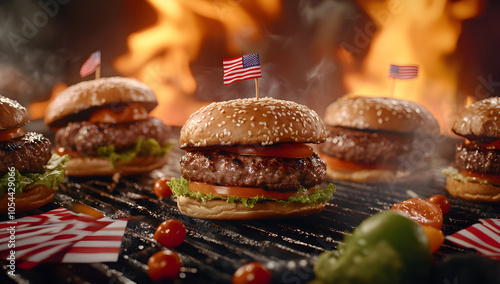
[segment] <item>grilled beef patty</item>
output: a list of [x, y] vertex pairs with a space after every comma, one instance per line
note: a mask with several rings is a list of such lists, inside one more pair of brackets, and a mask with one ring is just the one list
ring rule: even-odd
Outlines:
[[58, 147], [63, 147], [67, 150], [74, 151], [87, 155], [96, 154], [99, 147], [113, 145], [117, 151], [125, 150], [129, 148], [140, 138], [144, 139], [151, 138], [155, 139], [162, 145], [167, 143], [170, 136], [170, 126], [165, 125], [159, 118], [150, 118], [142, 121], [119, 123], [121, 124], [101, 123], [92, 123], [87, 121], [75, 122], [69, 123], [66, 127], [58, 129], [55, 134], [55, 142]]
[[268, 190], [281, 191], [297, 190], [301, 186], [309, 188], [321, 183], [326, 177], [326, 165], [315, 152], [311, 157], [305, 158], [295, 159], [259, 156], [241, 155], [224, 151], [189, 151], [180, 159], [181, 172], [182, 176], [187, 179], [212, 184], [228, 186], [256, 187]]
[[32, 132], [28, 132], [24, 136], [14, 139], [2, 142], [0, 142], [0, 176], [4, 175], [8, 172], [10, 167], [13, 167], [21, 173], [36, 172], [41, 172], [44, 168], [51, 156], [51, 142], [41, 134]]
[[325, 143], [319, 145], [320, 151], [332, 157], [353, 162], [367, 164], [380, 164], [396, 166], [404, 165], [407, 166], [417, 167], [423, 163], [429, 161], [430, 157], [429, 151], [424, 147], [426, 139], [432, 139], [428, 136], [416, 137], [414, 135], [388, 132], [381, 132], [367, 131], [341, 127], [335, 127], [327, 126], [328, 137]]
[[460, 169], [463, 169], [475, 172], [488, 173], [500, 173], [500, 149], [489, 149], [482, 147], [476, 143], [473, 142], [469, 144], [464, 143], [458, 143], [456, 150], [455, 162], [455, 166]]

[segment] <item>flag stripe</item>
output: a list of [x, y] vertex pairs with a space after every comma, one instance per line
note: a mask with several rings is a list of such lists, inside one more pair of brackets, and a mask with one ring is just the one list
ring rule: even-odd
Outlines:
[[480, 254], [495, 259], [500, 259], [500, 219], [480, 219], [481, 223], [475, 224], [446, 237], [446, 239], [462, 247], [475, 249]]
[[231, 79], [240, 76], [242, 76], [250, 74], [254, 74], [259, 75], [261, 74], [261, 70], [257, 68], [249, 68], [249, 69], [242, 72], [234, 72], [229, 75], [225, 76], [225, 79]]
[[392, 64], [389, 69], [389, 73], [388, 77], [393, 78], [401, 79], [401, 80], [417, 78], [419, 69], [418, 65], [396, 65]]
[[[68, 210], [61, 208], [37, 215], [19, 219], [14, 222], [0, 222], [0, 227], [7, 228], [14, 226], [16, 230], [16, 261], [22, 268], [29, 269], [44, 261], [56, 261], [79, 260], [76, 262], [90, 262], [113, 261], [117, 260], [127, 222], [126, 220], [114, 220], [107, 218], [96, 219], [86, 215], [74, 213]], [[8, 256], [7, 240], [10, 236], [9, 230], [2, 230], [0, 236], [0, 256]], [[87, 255], [86, 260], [78, 257], [83, 254]]]
[[481, 222], [487, 227], [491, 230], [495, 232], [500, 235], [500, 219], [480, 219]]
[[223, 77], [224, 84], [227, 85], [237, 81], [245, 80], [253, 78], [258, 78], [262, 77], [261, 68], [260, 66], [259, 55], [256, 53], [233, 58], [225, 59], [223, 61], [224, 76]]
[[89, 57], [84, 63], [81, 67], [80, 71], [80, 75], [82, 78], [93, 73], [96, 69], [101, 63], [101, 52], [99, 51], [95, 51], [97, 52], [92, 53]]

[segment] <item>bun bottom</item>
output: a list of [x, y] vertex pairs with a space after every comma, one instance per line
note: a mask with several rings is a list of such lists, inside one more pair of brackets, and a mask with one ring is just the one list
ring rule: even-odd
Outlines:
[[116, 167], [113, 167], [109, 159], [107, 159], [96, 157], [80, 157], [70, 158], [66, 165], [66, 175], [79, 177], [90, 176], [111, 176], [117, 173], [124, 175], [130, 175], [150, 172], [155, 169], [160, 168], [167, 163], [167, 156], [159, 158], [157, 157], [137, 157], [131, 161], [126, 163], [121, 162], [117, 162]]
[[[39, 208], [48, 203], [52, 201], [55, 193], [54, 189], [43, 185], [38, 185], [26, 188], [23, 188], [23, 193], [16, 197], [14, 201], [15, 203], [15, 212], [22, 212]], [[8, 194], [4, 194], [0, 199], [0, 213], [3, 214], [7, 213], [9, 208], [8, 204], [11, 202], [8, 199]]]
[[255, 204], [254, 208], [249, 208], [240, 203], [233, 204], [222, 200], [210, 200], [204, 203], [197, 199], [181, 196], [177, 198], [177, 205], [181, 213], [188, 216], [204, 219], [229, 220], [273, 219], [293, 218], [306, 216], [318, 213], [324, 209], [326, 202], [315, 206], [299, 203], [290, 203], [285, 206], [281, 203], [270, 201]]
[[491, 184], [484, 184], [473, 182], [468, 182], [455, 179], [452, 177], [446, 177], [446, 188], [450, 195], [467, 200], [471, 201], [490, 202], [500, 202], [500, 186], [496, 186]]

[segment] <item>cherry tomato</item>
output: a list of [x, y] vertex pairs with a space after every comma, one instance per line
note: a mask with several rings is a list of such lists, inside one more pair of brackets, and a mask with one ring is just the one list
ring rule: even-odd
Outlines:
[[176, 220], [167, 220], [160, 224], [154, 234], [153, 238], [159, 242], [162, 245], [168, 248], [172, 248], [178, 246], [183, 243], [186, 236], [186, 230], [184, 226], [180, 221]]
[[443, 232], [433, 227], [427, 226], [422, 226], [423, 229], [429, 241], [429, 244], [430, 252], [433, 253], [439, 249], [444, 242], [445, 238]]
[[182, 264], [180, 259], [177, 253], [170, 250], [162, 250], [152, 255], [149, 259], [147, 263], [149, 267], [148, 272], [149, 277], [154, 281], [162, 279], [166, 279], [173, 280], [179, 275]]
[[272, 274], [268, 268], [263, 264], [259, 262], [252, 262], [242, 266], [237, 269], [233, 275], [232, 280], [232, 284], [264, 284], [271, 283]]
[[449, 212], [450, 208], [450, 203], [447, 197], [443, 195], [434, 195], [430, 197], [426, 200], [437, 205], [441, 208], [443, 214], [447, 214]]
[[172, 179], [165, 177], [161, 177], [163, 178], [159, 178], [155, 183], [153, 188], [155, 193], [159, 198], [164, 197], [171, 196], [172, 194], [172, 192], [170, 188], [167, 183], [168, 182]]
[[391, 209], [395, 211], [399, 211], [403, 213], [416, 222], [424, 226], [431, 226], [441, 231], [443, 224], [443, 214], [441, 208], [435, 204], [420, 198], [412, 198], [401, 202], [394, 204]]

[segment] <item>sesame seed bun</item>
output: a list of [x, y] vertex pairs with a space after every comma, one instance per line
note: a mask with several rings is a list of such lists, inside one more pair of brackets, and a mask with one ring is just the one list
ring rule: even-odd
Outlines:
[[471, 201], [484, 202], [500, 202], [500, 187], [492, 184], [485, 184], [474, 182], [469, 182], [461, 180], [456, 179], [452, 177], [448, 176], [446, 179], [446, 188], [450, 195], [467, 200]]
[[247, 145], [260, 144], [264, 146], [279, 143], [319, 143], [326, 140], [326, 130], [317, 113], [307, 107], [293, 102], [271, 98], [247, 98], [213, 103], [206, 106], [191, 115], [182, 128], [180, 134], [180, 148], [201, 147], [220, 145]]
[[21, 105], [16, 101], [10, 99], [0, 95], [0, 131], [3, 130], [21, 127], [29, 122], [29, 117], [27, 109]]
[[277, 219], [302, 217], [318, 213], [324, 209], [327, 203], [321, 203], [315, 206], [299, 203], [290, 203], [285, 206], [277, 202], [263, 202], [255, 204], [253, 208], [249, 208], [240, 203], [233, 204], [222, 200], [211, 200], [204, 202], [200, 200], [182, 196], [177, 197], [178, 209], [185, 215], [197, 218], [223, 220], [241, 220], [264, 219]]
[[380, 130], [398, 132], [408, 132], [419, 133], [438, 134], [440, 129], [437, 121], [429, 111], [419, 104], [409, 101], [392, 98], [382, 97], [344, 96], [328, 106], [325, 113], [324, 121], [326, 125], [333, 126], [338, 126], [366, 130]]
[[152, 170], [160, 168], [167, 163], [167, 156], [161, 157], [156, 157], [151, 156], [147, 157], [137, 157], [130, 161], [125, 163], [125, 162], [118, 161], [115, 167], [114, 167], [109, 159], [107, 159], [96, 157], [72, 157], [66, 164], [66, 170], [65, 174], [69, 176], [83, 177], [88, 176], [111, 176], [118, 172], [121, 176], [152, 172]]
[[[325, 113], [324, 121], [327, 126], [329, 136], [325, 144], [321, 146], [322, 157], [327, 164], [327, 175], [330, 179], [350, 181], [362, 183], [402, 183], [411, 182], [414, 175], [429, 177], [426, 172], [429, 162], [432, 157], [430, 151], [426, 151], [424, 147], [417, 146], [420, 142], [439, 134], [440, 130], [439, 124], [432, 114], [422, 106], [416, 103], [404, 100], [385, 97], [367, 97], [348, 95], [339, 99], [328, 106]], [[426, 159], [416, 160], [413, 156], [424, 157]]]
[[[15, 197], [15, 212], [22, 212], [39, 208], [44, 205], [52, 201], [55, 193], [54, 189], [43, 185], [38, 185], [26, 188], [23, 188], [23, 193]], [[9, 196], [8, 194], [4, 194], [0, 199], [0, 213], [4, 214], [8, 212], [9, 207], [8, 205], [10, 201], [8, 200]]]
[[[144, 105], [149, 112], [157, 106], [157, 99], [152, 89], [145, 84], [135, 79], [122, 77], [110, 77], [93, 80], [84, 81], [69, 87], [63, 91], [49, 104], [44, 121], [47, 126], [54, 128], [64, 126], [73, 116], [95, 107], [110, 105], [117, 103], [140, 103]], [[79, 119], [85, 121], [85, 117]]]
[[453, 132], [458, 135], [466, 137], [471, 136], [484, 136], [500, 138], [500, 97], [492, 97], [474, 103], [469, 106], [459, 113], [452, 127]]

